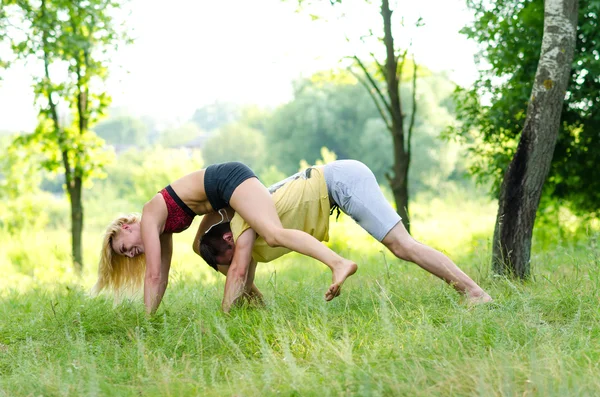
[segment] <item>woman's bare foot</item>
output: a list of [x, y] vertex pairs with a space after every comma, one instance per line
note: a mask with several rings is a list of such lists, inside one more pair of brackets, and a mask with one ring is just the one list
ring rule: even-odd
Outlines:
[[347, 278], [352, 275], [357, 271], [357, 265], [353, 262], [349, 260], [344, 260], [341, 265], [335, 267], [332, 271], [332, 280], [333, 282], [328, 289], [325, 294], [325, 300], [330, 301], [336, 297], [340, 294], [340, 290], [342, 285]]

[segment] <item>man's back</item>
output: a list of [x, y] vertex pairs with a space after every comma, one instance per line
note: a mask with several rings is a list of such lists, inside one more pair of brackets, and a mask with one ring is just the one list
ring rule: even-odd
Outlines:
[[[300, 172], [285, 180], [270, 187], [277, 212], [284, 228], [302, 230], [321, 241], [328, 241], [330, 201], [322, 167], [315, 167]], [[268, 246], [262, 237], [257, 236], [252, 255], [257, 262], [269, 262], [291, 251], [281, 247], [273, 248]], [[243, 231], [247, 230], [249, 226], [237, 213], [229, 224], [235, 241]]]

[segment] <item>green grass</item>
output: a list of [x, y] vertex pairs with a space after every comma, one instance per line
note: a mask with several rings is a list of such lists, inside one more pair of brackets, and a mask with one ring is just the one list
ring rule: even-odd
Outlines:
[[[64, 231], [1, 237], [0, 242], [1, 298], [0, 303], [0, 396], [190, 396], [259, 396], [268, 395], [299, 396], [591, 396], [600, 394], [600, 275], [598, 271], [600, 260], [596, 234], [542, 251], [533, 249], [533, 278], [525, 284], [490, 275], [489, 254], [483, 224], [487, 224], [488, 210], [461, 222], [461, 232], [454, 233], [450, 220], [459, 217], [439, 204], [437, 221], [424, 219], [414, 231], [419, 238], [460, 259], [459, 265], [496, 298], [492, 304], [470, 308], [449, 286], [413, 265], [394, 259], [347, 219], [332, 223], [332, 246], [360, 263], [358, 273], [347, 281], [339, 298], [327, 304], [322, 298], [331, 276], [325, 266], [291, 253], [277, 262], [259, 265], [256, 282], [268, 301], [265, 309], [241, 307], [228, 316], [219, 311], [224, 281], [190, 252], [191, 231], [177, 237], [170, 286], [156, 316], [146, 317], [139, 295], [116, 306], [106, 297], [90, 299], [85, 293], [92, 284], [95, 266], [89, 264], [81, 280], [74, 277], [68, 265], [68, 245], [58, 243]], [[93, 265], [98, 247], [93, 246], [100, 232], [90, 232], [86, 237], [88, 263]], [[443, 239], [445, 229], [451, 238]]]

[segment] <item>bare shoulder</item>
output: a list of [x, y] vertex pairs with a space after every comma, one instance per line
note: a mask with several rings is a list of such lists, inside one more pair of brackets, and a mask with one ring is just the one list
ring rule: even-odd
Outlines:
[[142, 220], [150, 221], [158, 223], [164, 222], [168, 214], [165, 201], [162, 195], [158, 193], [150, 200], [144, 205], [142, 213]]

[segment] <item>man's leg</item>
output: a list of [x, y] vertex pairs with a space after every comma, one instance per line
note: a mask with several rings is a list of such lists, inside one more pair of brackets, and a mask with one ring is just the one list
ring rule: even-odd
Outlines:
[[463, 272], [447, 257], [440, 252], [413, 239], [405, 229], [399, 216], [382, 194], [375, 177], [367, 166], [355, 160], [342, 160], [325, 165], [324, 171], [330, 195], [345, 213], [349, 215], [364, 229], [376, 239], [384, 244], [398, 258], [412, 262], [454, 286], [458, 291], [467, 295], [472, 302], [485, 302], [490, 301], [491, 297]]
[[471, 302], [476, 303], [490, 302], [492, 298], [454, 263], [448, 257], [436, 250], [415, 240], [407, 231], [400, 221], [389, 232], [381, 242], [397, 257], [403, 260], [413, 262], [429, 272], [451, 284], [456, 290], [466, 295]]

